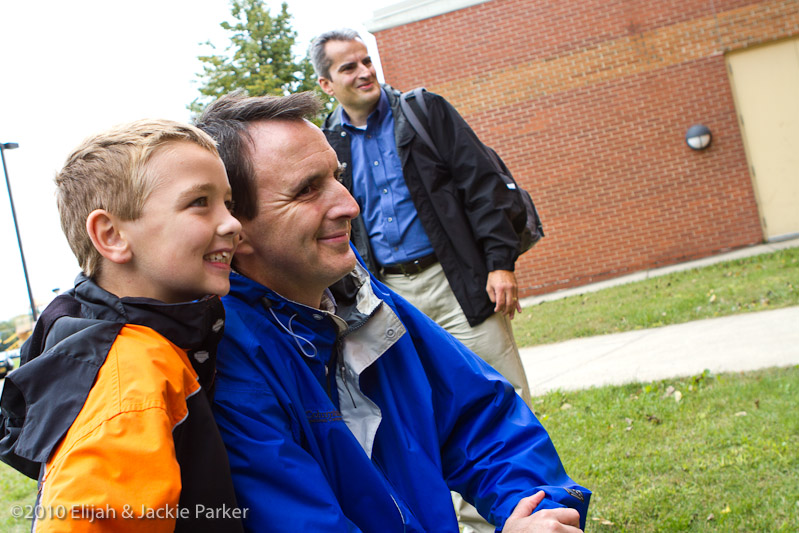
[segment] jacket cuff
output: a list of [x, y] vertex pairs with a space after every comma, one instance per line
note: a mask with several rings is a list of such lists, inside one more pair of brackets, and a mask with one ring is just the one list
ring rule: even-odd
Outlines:
[[486, 265], [488, 272], [499, 270], [515, 271], [515, 262], [517, 255], [515, 251], [509, 256], [505, 256], [501, 257], [495, 256], [487, 258]]

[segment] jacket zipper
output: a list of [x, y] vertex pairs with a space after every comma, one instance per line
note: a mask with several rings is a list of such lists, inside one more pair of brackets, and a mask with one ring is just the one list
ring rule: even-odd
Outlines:
[[[345, 364], [342, 357], [336, 356], [336, 366], [338, 367], [341, 378], [343, 383], [352, 403], [353, 409], [358, 409], [352, 393], [350, 389], [346, 373], [347, 372]], [[336, 341], [335, 346], [336, 354], [340, 353], [343, 342], [343, 337]]]

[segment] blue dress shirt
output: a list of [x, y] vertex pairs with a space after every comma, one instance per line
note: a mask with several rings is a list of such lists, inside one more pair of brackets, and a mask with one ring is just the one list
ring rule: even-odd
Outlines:
[[350, 132], [353, 182], [353, 195], [361, 207], [361, 215], [364, 221], [373, 251], [378, 263], [385, 265], [408, 262], [433, 253], [433, 248], [423, 228], [404, 179], [395, 141], [393, 115], [385, 93], [383, 89], [377, 108], [369, 115], [365, 129], [351, 125], [346, 112], [342, 112], [342, 125]]

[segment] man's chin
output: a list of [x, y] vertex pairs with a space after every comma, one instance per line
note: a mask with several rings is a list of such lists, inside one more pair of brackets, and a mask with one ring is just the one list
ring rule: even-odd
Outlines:
[[348, 265], [349, 265], [348, 272], [353, 270], [356, 266], [358, 262], [354, 252], [350, 248], [349, 252], [346, 257]]
[[343, 277], [351, 272], [356, 266], [358, 262], [356, 257], [350, 248], [347, 254], [342, 255], [341, 259], [337, 264], [341, 266], [335, 270], [340, 274], [339, 278]]
[[371, 104], [375, 104], [379, 101], [380, 97], [380, 85], [376, 84], [368, 89], [363, 89], [361, 93], [363, 100], [364, 100]]

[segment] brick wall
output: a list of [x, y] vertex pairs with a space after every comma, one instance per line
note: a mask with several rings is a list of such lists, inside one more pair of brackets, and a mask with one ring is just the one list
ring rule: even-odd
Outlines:
[[[724, 52], [799, 34], [799, 1], [579, 0], [493, 0], [486, 3], [375, 33], [386, 81], [404, 91], [421, 85], [450, 99], [481, 137], [501, 154], [520, 183], [531, 192], [544, 222], [547, 237], [521, 258], [516, 268], [523, 297], [700, 257], [760, 242], [763, 236], [724, 60]], [[699, 153], [689, 149], [684, 142], [685, 131], [694, 123], [704, 123], [713, 133], [712, 147]]]

